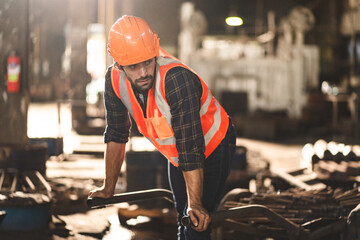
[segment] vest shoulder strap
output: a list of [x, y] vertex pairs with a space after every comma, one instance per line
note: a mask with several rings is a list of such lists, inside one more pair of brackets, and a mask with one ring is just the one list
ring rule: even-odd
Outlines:
[[112, 66], [111, 75], [111, 83], [114, 91], [118, 97], [119, 98], [121, 99], [120, 94], [119, 87], [119, 83], [120, 71], [116, 69], [113, 67]]

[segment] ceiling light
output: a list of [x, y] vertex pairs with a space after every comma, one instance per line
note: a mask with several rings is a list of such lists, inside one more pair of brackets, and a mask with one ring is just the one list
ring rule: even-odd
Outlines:
[[235, 16], [231, 16], [231, 17], [226, 18], [225, 22], [230, 26], [241, 26], [243, 24], [243, 20], [239, 17]]

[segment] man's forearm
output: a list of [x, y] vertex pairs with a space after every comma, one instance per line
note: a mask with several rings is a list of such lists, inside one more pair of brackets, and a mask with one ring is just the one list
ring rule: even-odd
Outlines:
[[196, 205], [202, 205], [202, 201], [203, 183], [203, 168], [199, 168], [191, 171], [183, 171], [183, 173], [186, 184], [188, 199], [188, 206], [190, 207]]
[[106, 144], [105, 161], [105, 172], [104, 189], [108, 194], [112, 195], [114, 192], [117, 180], [120, 173], [120, 170], [124, 160], [125, 154], [125, 148], [126, 144], [124, 143], [123, 143], [110, 142]]
[[201, 232], [206, 230], [210, 224], [211, 218], [209, 214], [206, 209], [202, 205], [203, 181], [203, 168], [199, 168], [191, 171], [182, 171], [185, 179], [188, 198], [188, 207], [186, 212], [190, 217], [194, 229]]

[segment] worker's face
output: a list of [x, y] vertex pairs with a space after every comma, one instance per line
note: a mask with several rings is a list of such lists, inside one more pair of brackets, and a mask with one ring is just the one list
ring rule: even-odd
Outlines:
[[154, 81], [155, 71], [156, 61], [155, 63], [155, 58], [153, 58], [143, 62], [131, 65], [123, 66], [122, 68], [126, 75], [129, 80], [134, 85], [136, 89], [142, 92], [143, 91], [149, 90], [152, 86]]

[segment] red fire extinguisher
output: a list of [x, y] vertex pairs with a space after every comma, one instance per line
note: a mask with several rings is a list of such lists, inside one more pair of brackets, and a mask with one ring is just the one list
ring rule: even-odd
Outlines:
[[20, 60], [19, 56], [17, 56], [15, 51], [11, 51], [10, 55], [7, 60], [7, 89], [9, 93], [18, 93], [20, 89], [20, 73], [21, 71]]

